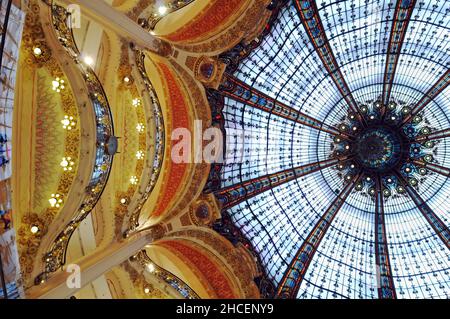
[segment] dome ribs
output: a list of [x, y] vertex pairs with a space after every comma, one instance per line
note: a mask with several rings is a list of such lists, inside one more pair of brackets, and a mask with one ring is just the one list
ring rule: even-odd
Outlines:
[[350, 139], [351, 135], [340, 131], [336, 127], [332, 126], [299, 111], [265, 94], [234, 77], [227, 74], [226, 78], [225, 89], [221, 90], [222, 95], [250, 106], [278, 116], [283, 118], [309, 127], [321, 131], [337, 136], [341, 135], [344, 138]]
[[382, 113], [384, 117], [386, 107], [390, 101], [393, 84], [398, 63], [404, 41], [410, 20], [417, 1], [415, 0], [397, 0], [388, 47], [385, 70], [383, 85], [382, 102]]
[[422, 160], [418, 160], [414, 161], [414, 164], [418, 165], [418, 166], [426, 168], [436, 173], [440, 174], [445, 177], [450, 177], [450, 169], [437, 164], [426, 162]]
[[438, 236], [443, 242], [448, 249], [450, 249], [450, 230], [438, 216], [434, 212], [426, 202], [422, 198], [419, 194], [404, 178], [401, 173], [397, 172], [397, 176], [404, 186], [408, 194], [424, 217]]
[[275, 173], [245, 181], [245, 182], [227, 187], [220, 190], [215, 193], [216, 196], [222, 204], [222, 208], [226, 209], [236, 205], [257, 195], [278, 186], [296, 179], [335, 165], [341, 161], [342, 162], [349, 160], [348, 156], [343, 158], [333, 158], [326, 160], [308, 164], [301, 166], [285, 170]]
[[385, 223], [384, 200], [381, 177], [377, 175], [376, 184], [375, 213], [375, 249], [378, 285], [378, 293], [379, 299], [395, 299], [397, 298], [393, 279], [391, 265], [388, 250], [386, 228]]
[[321, 20], [319, 14], [315, 1], [305, 1], [295, 0], [295, 6], [299, 14], [303, 26], [307, 32], [309, 38], [314, 47], [317, 54], [321, 60], [325, 68], [331, 77], [337, 88], [349, 106], [350, 110], [355, 113], [363, 126], [367, 126], [366, 121], [342, 73], [330, 45]]
[[423, 135], [416, 138], [416, 141], [419, 142], [435, 140], [441, 139], [445, 138], [450, 137], [450, 128], [449, 128], [441, 130], [437, 131], [436, 131], [428, 135]]
[[402, 126], [409, 122], [411, 119], [421, 111], [432, 101], [442, 92], [449, 86], [450, 82], [450, 69], [448, 69], [439, 79], [427, 92], [421, 99], [412, 109], [409, 116], [405, 117], [401, 124]]
[[277, 291], [277, 297], [285, 299], [296, 297], [309, 266], [321, 241], [324, 237], [332, 222], [349, 196], [352, 192], [356, 184], [362, 175], [362, 172], [357, 173], [351, 181], [347, 183], [339, 194], [333, 201], [324, 214], [323, 214], [309, 234], [297, 252], [279, 284]]

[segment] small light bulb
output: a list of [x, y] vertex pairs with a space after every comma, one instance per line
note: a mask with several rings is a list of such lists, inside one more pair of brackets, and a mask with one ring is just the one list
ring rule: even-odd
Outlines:
[[166, 6], [160, 6], [158, 9], [159, 14], [162, 15], [166, 14], [168, 9]]
[[148, 264], [147, 265], [147, 270], [152, 273], [153, 272], [155, 271], [155, 267], [154, 264], [150, 263]]
[[94, 62], [93, 58], [89, 56], [85, 56], [83, 60], [85, 64], [89, 65], [87, 66], [91, 66], [95, 63]]
[[35, 233], [39, 232], [39, 230], [38, 226], [34, 225], [30, 228], [30, 230], [32, 234], [37, 234]]
[[38, 47], [35, 47], [33, 50], [34, 55], [36, 56], [40, 56], [42, 54], [42, 50]]

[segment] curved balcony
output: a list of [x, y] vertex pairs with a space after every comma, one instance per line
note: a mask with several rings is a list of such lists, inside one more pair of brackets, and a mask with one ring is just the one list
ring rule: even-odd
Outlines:
[[62, 267], [65, 263], [67, 246], [72, 235], [82, 221], [88, 216], [99, 200], [107, 184], [112, 166], [114, 154], [117, 152], [117, 139], [114, 135], [114, 131], [113, 120], [108, 101], [106, 95], [100, 82], [93, 70], [87, 65], [80, 61], [80, 53], [75, 43], [71, 28], [66, 24], [71, 20], [70, 15], [65, 8], [58, 6], [52, 2], [48, 3], [54, 32], [62, 48], [70, 59], [75, 71], [82, 77], [90, 102], [95, 120], [95, 158], [90, 176], [85, 188], [81, 195], [81, 202], [70, 220], [58, 234], [52, 242], [44, 247], [45, 251], [44, 255], [44, 270], [35, 279], [35, 285], [45, 281], [48, 276]]
[[158, 3], [154, 3], [153, 7], [150, 9], [152, 13], [146, 18], [142, 17], [142, 16], [138, 19], [138, 23], [144, 28], [148, 30], [154, 30], [158, 22], [162, 20], [168, 14], [172, 13], [181, 9], [194, 2], [194, 0], [183, 0], [181, 1], [174, 1], [170, 2], [166, 5], [161, 5], [157, 7], [156, 4]]
[[164, 120], [160, 104], [154, 88], [147, 74], [145, 66], [145, 55], [142, 51], [134, 50], [136, 68], [133, 70], [135, 79], [140, 82], [141, 86], [145, 87], [148, 94], [143, 94], [144, 104], [151, 107], [145, 110], [146, 116], [153, 116], [153, 122], [151, 136], [153, 136], [154, 148], [149, 157], [153, 159], [148, 162], [141, 175], [142, 182], [139, 190], [131, 200], [127, 208], [127, 219], [122, 226], [122, 231], [126, 237], [131, 233], [137, 230], [139, 223], [139, 219], [140, 213], [145, 203], [151, 194], [155, 186], [160, 174], [164, 157], [165, 139], [165, 129]]
[[187, 284], [182, 280], [178, 277], [169, 271], [164, 269], [151, 260], [146, 251], [147, 250], [142, 250], [130, 259], [133, 261], [137, 261], [138, 264], [147, 271], [148, 275], [152, 276], [158, 281], [163, 282], [168, 285], [171, 289], [173, 291], [182, 298], [189, 299], [200, 299], [199, 295]]

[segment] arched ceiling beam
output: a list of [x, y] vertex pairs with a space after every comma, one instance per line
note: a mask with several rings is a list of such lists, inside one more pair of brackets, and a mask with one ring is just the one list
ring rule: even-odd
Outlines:
[[76, 263], [79, 267], [80, 283], [80, 287], [70, 287], [67, 283], [73, 276], [73, 272], [60, 271], [46, 281], [43, 277], [40, 285], [29, 288], [26, 292], [27, 298], [34, 299], [44, 299], [67, 298], [74, 294], [88, 284], [141, 250], [155, 239], [152, 230], [138, 233], [129, 238], [97, 250], [93, 253], [80, 259]]
[[[84, 89], [89, 98], [92, 114], [95, 121], [90, 124], [95, 133], [92, 145], [95, 149], [90, 150], [89, 155], [93, 154], [92, 166], [89, 171], [89, 180], [83, 179], [83, 187], [79, 188], [84, 191], [79, 193], [71, 209], [67, 208], [67, 201], [63, 209], [67, 209], [63, 219], [65, 222], [51, 224], [52, 228], [42, 241], [38, 251], [38, 255], [43, 254], [44, 271], [34, 280], [38, 281], [41, 277], [46, 278], [65, 264], [67, 249], [71, 237], [81, 223], [91, 212], [99, 200], [107, 184], [117, 148], [117, 140], [114, 135], [114, 126], [110, 106], [104, 90], [97, 76], [91, 67], [78, 60], [79, 54], [74, 41], [72, 31], [66, 24], [67, 18], [65, 9], [54, 4], [47, 10], [41, 10], [40, 15], [42, 21], [52, 20], [45, 24], [45, 31], [49, 32], [49, 40], [54, 46], [57, 40], [72, 63], [67, 64], [73, 75], [84, 80]], [[35, 263], [36, 271], [41, 271], [41, 263]], [[53, 32], [49, 29], [53, 26]]]
[[390, 102], [391, 93], [395, 75], [399, 59], [411, 16], [416, 4], [416, 0], [397, 0], [388, 47], [384, 78], [384, 81], [382, 97], [382, 106], [383, 104], [382, 114], [384, 114], [388, 103]]
[[157, 54], [165, 56], [170, 54], [172, 50], [170, 44], [162, 40], [155, 37], [126, 15], [113, 7], [104, 1], [79, 0], [75, 3], [71, 0], [63, 0], [64, 3], [68, 5], [79, 5], [82, 11], [81, 14], [85, 15], [89, 18], [105, 27], [106, 28], [116, 32], [119, 35], [126, 37], [140, 47]]
[[276, 115], [283, 118], [312, 128], [321, 131], [337, 136], [341, 134], [343, 138], [349, 138], [350, 136], [334, 127], [292, 108], [265, 94], [234, 77], [226, 74], [226, 80], [220, 93], [225, 96], [237, 101], [241, 102], [247, 105], [264, 111], [268, 113]]
[[242, 183], [224, 188], [215, 193], [216, 196], [222, 204], [222, 208], [226, 209], [236, 205], [268, 190], [296, 179], [332, 166], [337, 164], [341, 161], [348, 161], [348, 156], [343, 158], [333, 158], [326, 160], [297, 167], [249, 180]]
[[334, 200], [312, 229], [299, 249], [285, 273], [277, 289], [277, 297], [285, 299], [294, 298], [296, 297], [306, 273], [318, 247], [325, 235], [335, 217], [342, 207], [348, 197], [351, 193], [354, 187], [361, 176], [361, 172], [354, 176], [352, 180], [348, 182], [338, 196]]
[[349, 106], [350, 110], [356, 114], [360, 120], [361, 124], [366, 125], [364, 117], [360, 110], [340, 69], [338, 63], [332, 50], [320, 17], [315, 1], [305, 1], [295, 0], [295, 5], [300, 16], [301, 21], [315, 49], [325, 68], [333, 80], [336, 86]]
[[434, 172], [444, 176], [446, 177], [450, 177], [450, 168], [447, 168], [437, 164], [425, 162], [422, 160], [417, 160], [413, 162], [415, 164], [422, 167], [426, 168]]
[[411, 118], [418, 114], [421, 111], [432, 101], [445, 89], [449, 86], [450, 82], [450, 69], [448, 69], [438, 80], [427, 92], [412, 109], [409, 116], [405, 117], [402, 122], [402, 126], [411, 120]]
[[421, 142], [435, 140], [441, 139], [445, 138], [450, 137], [450, 128], [449, 128], [441, 130], [437, 131], [436, 131], [428, 135], [424, 135], [416, 138], [417, 143], [418, 142]]
[[379, 280], [378, 293], [379, 299], [396, 299], [396, 292], [393, 279], [390, 260], [388, 251], [386, 227], [385, 226], [384, 198], [381, 179], [378, 175], [376, 182], [375, 214], [375, 250], [377, 270], [377, 279]]
[[413, 187], [406, 181], [401, 173], [395, 172], [400, 181], [404, 186], [407, 192], [419, 210], [435, 232], [438, 236], [443, 242], [448, 249], [450, 249], [450, 230], [438, 216], [434, 212]]

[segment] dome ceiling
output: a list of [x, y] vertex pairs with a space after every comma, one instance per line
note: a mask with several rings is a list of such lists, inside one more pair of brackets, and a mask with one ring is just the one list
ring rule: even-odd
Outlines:
[[221, 172], [221, 187], [216, 194], [234, 223], [251, 243], [279, 297], [306, 298], [440, 298], [449, 296], [450, 240], [449, 222], [450, 166], [448, 131], [450, 127], [449, 53], [450, 5], [447, 1], [350, 1], [285, 1], [273, 16], [271, 27], [256, 45], [239, 46], [233, 51], [246, 52], [237, 67], [229, 66], [226, 81], [220, 90], [224, 98], [224, 126], [227, 134], [226, 151], [227, 157]]

